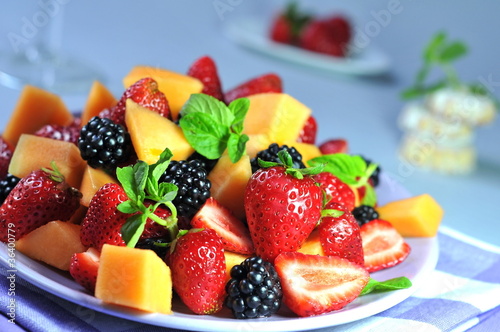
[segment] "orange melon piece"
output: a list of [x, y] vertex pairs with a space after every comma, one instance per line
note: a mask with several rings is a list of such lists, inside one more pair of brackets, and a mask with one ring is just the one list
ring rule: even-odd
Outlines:
[[23, 88], [20, 96], [3, 133], [3, 138], [15, 147], [21, 135], [25, 133], [32, 134], [46, 124], [69, 125], [73, 120], [73, 116], [60, 97], [52, 93], [37, 87], [28, 85]]
[[428, 194], [421, 195], [390, 202], [383, 206], [377, 208], [380, 218], [391, 223], [402, 236], [407, 237], [435, 237], [444, 214], [442, 207], [435, 201], [433, 197]]
[[95, 193], [104, 185], [108, 183], [117, 183], [116, 179], [104, 171], [100, 169], [95, 169], [87, 165], [83, 173], [83, 177], [81, 182], [80, 191], [82, 193], [81, 204], [84, 206], [88, 207], [91, 200]]
[[311, 114], [311, 110], [303, 104], [289, 95], [282, 93], [263, 93], [254, 95], [247, 97], [250, 101], [250, 106], [244, 122], [244, 133], [251, 135], [258, 134], [266, 134], [272, 142], [279, 142], [296, 141], [304, 125]]
[[89, 92], [86, 103], [82, 111], [81, 120], [82, 126], [86, 124], [91, 118], [98, 115], [101, 111], [105, 109], [110, 108], [116, 105], [118, 101], [110, 91], [102, 83], [98, 81], [94, 81]]
[[246, 145], [246, 149], [247, 153], [250, 158], [254, 158], [260, 150], [261, 151], [267, 149], [271, 143], [275, 143], [265, 134], [250, 134], [249, 136], [248, 134], [249, 140]]
[[72, 255], [78, 253], [85, 251], [87, 248], [82, 245], [80, 241], [80, 225], [70, 223], [61, 221], [52, 221], [27, 234], [16, 242], [16, 249], [31, 258], [39, 260], [59, 269], [68, 271]]
[[297, 251], [303, 253], [303, 254], [316, 255], [325, 256], [325, 254], [322, 247], [319, 236], [319, 232], [318, 227], [311, 232], [311, 233], [307, 239]]
[[105, 244], [102, 248], [95, 292], [95, 296], [105, 302], [135, 308], [144, 311], [171, 314], [172, 294], [172, 288], [171, 273], [169, 267], [151, 250], [116, 246]]
[[189, 98], [191, 94], [200, 93], [203, 88], [203, 83], [198, 79], [162, 68], [146, 66], [135, 66], [125, 77], [123, 80], [124, 87], [127, 88], [141, 79], [147, 77], [153, 78], [158, 84], [159, 90], [163, 92], [167, 98], [173, 119], [176, 120], [181, 109], [184, 104]]
[[225, 207], [229, 209], [237, 218], [242, 219], [245, 217], [244, 202], [244, 198], [245, 188], [252, 173], [249, 156], [245, 154], [238, 162], [232, 163], [227, 153], [224, 153], [208, 176], [212, 186], [211, 189], [211, 195]]
[[158, 159], [161, 153], [168, 147], [173, 154], [173, 160], [184, 160], [192, 154], [194, 150], [187, 141], [180, 127], [170, 120], [153, 111], [146, 108], [128, 99], [126, 103], [125, 121], [135, 150], [139, 159], [144, 161], [149, 164], [155, 163]]
[[250, 257], [250, 255], [246, 255], [232, 252], [228, 251], [225, 251], [224, 254], [225, 257], [226, 269], [227, 278], [229, 281], [230, 277], [230, 272], [233, 266], [238, 265], [244, 261], [246, 259]]
[[21, 178], [27, 175], [32, 171], [42, 168], [50, 168], [53, 160], [60, 171], [65, 177], [66, 180], [72, 187], [79, 188], [86, 163], [81, 157], [80, 152], [75, 144], [58, 140], [27, 134], [22, 134], [14, 151], [9, 167], [9, 173]]

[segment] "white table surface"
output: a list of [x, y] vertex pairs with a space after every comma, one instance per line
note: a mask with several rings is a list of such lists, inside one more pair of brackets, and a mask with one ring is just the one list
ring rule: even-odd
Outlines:
[[[348, 3], [328, 1], [301, 2], [305, 7], [317, 12], [341, 11], [353, 18], [356, 31], [361, 31], [370, 25], [379, 24], [379, 33], [369, 39], [392, 59], [391, 72], [381, 77], [360, 78], [324, 73], [281, 62], [249, 51], [235, 44], [224, 36], [223, 29], [229, 20], [259, 13], [265, 21], [284, 1], [246, 0], [122, 1], [58, 1], [65, 9], [63, 40], [64, 51], [92, 63], [107, 76], [106, 84], [117, 97], [124, 91], [120, 80], [134, 65], [141, 64], [159, 66], [184, 73], [195, 59], [206, 54], [215, 58], [224, 87], [229, 88], [252, 77], [268, 72], [276, 72], [284, 81], [285, 91], [313, 109], [319, 123], [319, 142], [334, 137], [347, 137], [352, 153], [360, 153], [380, 163], [385, 171], [392, 175], [414, 194], [430, 193], [445, 209], [444, 225], [494, 245], [500, 245], [499, 229], [500, 211], [500, 126], [498, 118], [493, 124], [476, 129], [476, 143], [478, 154], [478, 168], [473, 174], [462, 176], [451, 176], [419, 171], [399, 159], [397, 151], [402, 133], [395, 123], [404, 103], [399, 97], [400, 91], [409, 86], [421, 64], [420, 55], [425, 44], [437, 30], [447, 30], [451, 38], [466, 41], [472, 51], [456, 64], [461, 77], [466, 81], [485, 80], [495, 95], [500, 97], [500, 43], [498, 39], [500, 2], [491, 0], [478, 2], [454, 1], [356, 1]], [[19, 90], [0, 87], [1, 110], [0, 115], [0, 127], [4, 127], [19, 95]], [[10, 28], [0, 27], [0, 52], [9, 52], [8, 29], [21, 29], [23, 16], [16, 15]], [[85, 93], [74, 95], [62, 95], [70, 109], [81, 109], [86, 97]], [[10, 1], [3, 4], [3, 13], [19, 12], [20, 1]], [[381, 21], [381, 16], [390, 6], [397, 6], [399, 12]], [[42, 8], [26, 5], [25, 1], [26, 18]]]

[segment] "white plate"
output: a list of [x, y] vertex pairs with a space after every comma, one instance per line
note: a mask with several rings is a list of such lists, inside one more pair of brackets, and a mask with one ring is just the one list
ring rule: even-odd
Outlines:
[[[239, 320], [232, 318], [229, 310], [225, 308], [218, 314], [205, 316], [190, 314], [189, 310], [178, 300], [174, 300], [174, 315], [149, 314], [122, 307], [104, 304], [99, 300], [85, 292], [81, 286], [74, 282], [68, 274], [59, 271], [39, 262], [35, 261], [16, 251], [16, 268], [20, 276], [37, 286], [55, 295], [83, 306], [114, 316], [149, 324], [172, 328], [197, 331], [246, 331], [255, 330], [278, 331], [297, 331], [328, 327], [355, 321], [374, 315], [398, 304], [413, 294], [426, 280], [430, 272], [435, 268], [438, 257], [438, 244], [436, 238], [406, 238], [412, 249], [411, 253], [404, 262], [392, 268], [371, 274], [373, 278], [380, 281], [401, 276], [407, 276], [414, 285], [408, 289], [376, 294], [369, 294], [358, 298], [341, 310], [334, 312], [313, 317], [301, 318], [296, 317], [291, 311], [284, 307], [277, 314], [267, 318], [248, 320]], [[378, 190], [381, 202], [407, 197], [408, 193], [405, 189], [383, 176]], [[7, 247], [3, 242], [0, 246], [0, 260], [4, 266], [8, 266], [8, 254]]]
[[258, 19], [250, 18], [229, 21], [226, 25], [225, 30], [228, 37], [235, 42], [252, 50], [283, 60], [324, 71], [353, 75], [378, 75], [387, 71], [390, 66], [390, 60], [386, 55], [370, 43], [368, 46], [361, 48], [356, 52], [349, 56], [344, 58], [326, 55], [309, 51], [296, 47], [272, 41], [268, 36], [268, 26]]

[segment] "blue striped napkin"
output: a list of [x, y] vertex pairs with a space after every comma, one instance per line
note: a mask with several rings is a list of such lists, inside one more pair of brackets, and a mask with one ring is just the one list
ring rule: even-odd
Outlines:
[[[427, 282], [409, 298], [394, 307], [368, 318], [342, 325], [318, 330], [323, 332], [330, 331], [457, 331], [498, 331], [500, 324], [500, 249], [464, 236], [443, 226], [438, 234], [439, 248], [439, 258], [436, 269], [430, 276]], [[0, 287], [3, 295], [0, 299], [0, 331], [104, 331], [108, 332], [119, 331], [135, 332], [148, 331], [177, 331], [138, 323], [106, 315], [80, 306], [59, 298], [32, 285], [18, 277], [16, 281], [16, 325], [9, 323], [9, 296], [5, 296], [10, 289], [7, 268], [1, 267]]]

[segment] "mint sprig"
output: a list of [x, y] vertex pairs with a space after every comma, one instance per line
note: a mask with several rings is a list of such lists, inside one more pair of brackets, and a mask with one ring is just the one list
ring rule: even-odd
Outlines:
[[374, 206], [377, 201], [377, 196], [375, 191], [368, 181], [370, 177], [376, 169], [378, 165], [374, 163], [367, 164], [365, 160], [360, 155], [352, 155], [341, 153], [335, 153], [333, 154], [324, 155], [308, 160], [308, 164], [312, 166], [320, 165], [324, 165], [323, 171], [328, 172], [339, 178], [343, 182], [355, 188], [365, 187], [366, 193], [360, 204]]
[[231, 162], [236, 163], [246, 152], [246, 142], [250, 139], [247, 135], [243, 133], [243, 126], [244, 120], [249, 108], [250, 102], [247, 98], [236, 99], [228, 105], [211, 96], [199, 93], [200, 94], [192, 94], [181, 110], [179, 124], [187, 140], [194, 149], [199, 153], [209, 159], [219, 159], [227, 148]]
[[404, 289], [410, 288], [412, 285], [411, 280], [406, 277], [399, 277], [391, 279], [380, 282], [370, 278], [369, 282], [365, 286], [360, 295], [365, 295], [371, 293], [381, 292], [388, 291]]
[[[117, 177], [129, 200], [120, 203], [117, 208], [121, 213], [132, 214], [121, 228], [122, 237], [128, 247], [135, 247], [144, 230], [146, 222], [148, 218], [165, 227], [170, 231], [172, 239], [176, 236], [178, 231], [177, 220], [177, 211], [172, 201], [175, 197], [178, 189], [176, 185], [159, 181], [161, 176], [168, 166], [172, 157], [171, 151], [167, 148], [161, 154], [158, 161], [154, 165], [149, 165], [143, 161], [139, 161], [134, 165], [116, 169]], [[163, 203], [171, 212], [171, 216], [164, 220], [155, 214], [156, 209]], [[146, 206], [145, 202], [146, 200], [154, 202]]]

